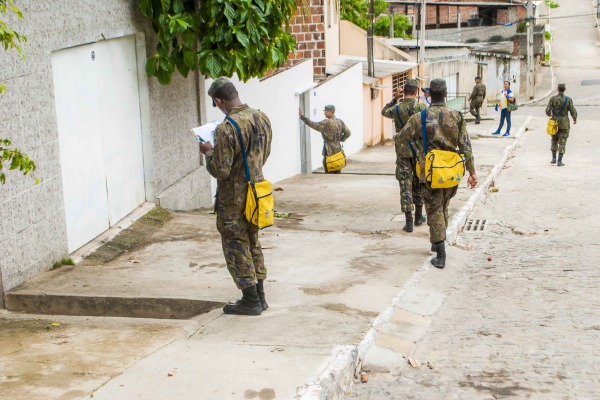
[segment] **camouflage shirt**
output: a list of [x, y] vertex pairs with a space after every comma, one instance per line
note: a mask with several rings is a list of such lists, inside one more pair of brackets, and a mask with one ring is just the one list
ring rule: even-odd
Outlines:
[[[394, 137], [396, 153], [397, 155], [406, 153], [402, 150], [405, 148], [409, 148], [409, 143], [405, 140], [401, 140], [398, 134], [411, 116], [428, 107], [425, 104], [419, 103], [417, 98], [403, 99], [399, 104], [396, 104], [396, 99], [394, 99], [385, 105], [381, 113], [383, 116], [394, 120], [395, 127], [397, 133]], [[398, 156], [396, 162], [399, 166], [402, 157]]]
[[[248, 187], [241, 148], [236, 130], [230, 122], [225, 120], [215, 128], [215, 140], [213, 154], [207, 157], [207, 171], [217, 179], [217, 192], [215, 204], [215, 210], [219, 216], [237, 219], [243, 217]], [[270, 153], [272, 136], [271, 125], [266, 115], [243, 104], [234, 108], [227, 114], [239, 125], [247, 156], [251, 179], [256, 182], [264, 181], [262, 169]]]
[[339, 152], [342, 150], [341, 143], [348, 139], [350, 137], [351, 133], [349, 129], [342, 120], [333, 116], [318, 122], [311, 121], [311, 120], [304, 116], [300, 116], [300, 119], [307, 125], [313, 129], [321, 133], [324, 143], [323, 156], [330, 156]]
[[474, 86], [471, 94], [469, 97], [470, 103], [471, 101], [471, 106], [476, 107], [480, 107], [483, 103], [484, 98], [485, 100], [486, 94], [486, 88], [484, 84], [483, 83], [479, 83]]
[[[569, 96], [566, 104], [558, 120], [558, 125], [559, 129], [570, 129], [570, 122], [568, 116], [569, 112], [573, 120], [577, 121], [577, 112], [570, 97]], [[565, 102], [565, 94], [558, 94], [552, 97], [551, 97], [545, 111], [547, 115], [556, 119], [563, 106]]]
[[[413, 115], [403, 128], [396, 140], [404, 140], [408, 141], [415, 152], [416, 156], [420, 163], [422, 170], [420, 173], [421, 180], [424, 178], [424, 153], [430, 150], [434, 149], [450, 151], [455, 151], [465, 156], [466, 160], [466, 169], [471, 173], [475, 172], [474, 160], [470, 140], [467, 131], [465, 122], [461, 113], [449, 108], [443, 103], [433, 103], [426, 111], [426, 132], [428, 144], [428, 149], [424, 152], [423, 147], [421, 115], [420, 113]], [[402, 148], [400, 153], [397, 153], [398, 157], [412, 157], [411, 149]]]

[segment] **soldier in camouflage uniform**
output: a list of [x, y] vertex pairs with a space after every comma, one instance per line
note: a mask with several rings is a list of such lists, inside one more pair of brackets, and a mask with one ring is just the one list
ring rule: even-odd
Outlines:
[[481, 119], [480, 114], [480, 109], [486, 96], [486, 89], [485, 85], [481, 81], [481, 77], [477, 76], [475, 79], [475, 84], [472, 91], [471, 95], [469, 96], [470, 106], [469, 112], [476, 118], [475, 124], [480, 124]]
[[[216, 129], [214, 135], [214, 149], [211, 143], [200, 143], [200, 150], [206, 157], [206, 167], [208, 172], [217, 179], [217, 192], [215, 204], [215, 210], [217, 214], [217, 228], [221, 235], [223, 250], [228, 269], [234, 281], [243, 294], [242, 299], [233, 304], [226, 305], [223, 310], [227, 314], [258, 315], [268, 307], [265, 299], [264, 284], [267, 274], [261, 247], [258, 237], [258, 227], [248, 222], [244, 214], [248, 187], [240, 143], [236, 129], [225, 119]], [[251, 177], [256, 182], [264, 181], [262, 169], [270, 153], [272, 136], [270, 121], [264, 113], [241, 103], [236, 89], [229, 79], [222, 76], [213, 82], [208, 91], [213, 100], [213, 104], [238, 124], [247, 155], [247, 159]]]
[[385, 105], [381, 112], [383, 116], [394, 120], [396, 134], [394, 137], [397, 157], [396, 164], [396, 178], [399, 182], [400, 186], [400, 190], [401, 208], [405, 215], [406, 223], [403, 229], [407, 232], [413, 232], [413, 225], [412, 208], [414, 203], [415, 209], [414, 225], [420, 226], [427, 220], [422, 212], [423, 208], [423, 202], [421, 194], [421, 184], [417, 176], [415, 178], [415, 165], [416, 161], [413, 156], [408, 158], [398, 155], [404, 153], [403, 148], [408, 147], [408, 142], [399, 139], [399, 133], [404, 125], [410, 118], [413, 114], [418, 113], [422, 110], [428, 108], [423, 104], [418, 102], [418, 96], [419, 84], [418, 80], [410, 78], [406, 82], [404, 88], [404, 98], [399, 104], [398, 101], [401, 95], [400, 90], [390, 102]]
[[302, 115], [301, 109], [299, 112], [299, 117], [304, 123], [313, 129], [321, 133], [324, 142], [323, 153], [322, 151], [324, 169], [326, 173], [341, 173], [341, 170], [329, 172], [327, 170], [325, 157], [333, 155], [341, 151], [342, 147], [341, 142], [343, 142], [349, 138], [351, 134], [350, 130], [342, 120], [335, 117], [335, 105], [328, 105], [323, 108], [326, 119], [319, 122], [315, 122]]
[[[558, 118], [558, 131], [555, 135], [551, 136], [551, 140], [552, 164], [557, 163], [557, 166], [564, 166], [564, 163], [562, 162], [563, 156], [566, 150], [566, 143], [569, 136], [570, 126], [568, 115], [569, 112], [573, 120], [573, 124], [576, 124], [577, 116], [577, 112], [574, 106], [571, 98], [566, 97], [564, 93], [566, 89], [565, 84], [558, 84], [558, 94], [550, 98], [549, 102], [546, 108], [546, 114], [554, 119]], [[556, 154], [558, 150], [558, 160], [557, 162]]]
[[[430, 241], [432, 245], [432, 251], [436, 251], [436, 256], [432, 258], [431, 263], [438, 268], [444, 268], [446, 259], [445, 246], [446, 231], [448, 222], [448, 207], [450, 200], [457, 192], [457, 187], [437, 189], [431, 189], [431, 182], [425, 182], [425, 154], [430, 150], [435, 149], [458, 152], [465, 155], [466, 163], [466, 168], [469, 172], [468, 187], [474, 188], [477, 182], [472, 151], [464, 120], [461, 113], [447, 107], [444, 102], [447, 93], [446, 82], [442, 79], [434, 79], [430, 85], [432, 104], [426, 111], [426, 129], [428, 148], [423, 150], [421, 114], [414, 114], [406, 124], [400, 133], [401, 139], [409, 142], [414, 149], [421, 168], [419, 175], [422, 183], [423, 196], [427, 214], [427, 221], [430, 228]], [[410, 149], [402, 149], [404, 158], [412, 155]]]

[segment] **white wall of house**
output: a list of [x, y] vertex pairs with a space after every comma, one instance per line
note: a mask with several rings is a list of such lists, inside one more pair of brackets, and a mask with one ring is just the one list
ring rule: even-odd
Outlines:
[[340, 22], [339, 5], [338, 0], [328, 0], [324, 2], [325, 33], [325, 46], [326, 66], [330, 65], [335, 62], [336, 59], [340, 53]]
[[487, 86], [488, 102], [492, 103], [501, 98], [500, 94], [503, 89], [503, 84], [505, 80], [511, 82], [511, 90], [518, 96], [521, 89], [521, 82], [524, 78], [521, 68], [521, 61], [518, 57], [490, 54], [488, 55], [476, 55], [476, 60], [487, 63], [487, 81], [484, 76], [484, 82]]
[[[276, 182], [301, 173], [300, 150], [300, 133], [298, 120], [299, 94], [313, 87], [313, 75], [312, 60], [308, 60], [289, 69], [263, 80], [252, 79], [247, 82], [241, 82], [236, 76], [231, 79], [238, 91], [241, 101], [252, 107], [264, 111], [271, 121], [273, 134], [271, 153], [263, 170], [265, 177], [271, 181]], [[218, 108], [209, 106], [213, 103], [209, 96], [205, 93], [206, 112], [208, 121], [216, 120], [220, 121], [224, 120], [224, 115]], [[213, 79], [208, 79], [204, 85], [208, 89], [212, 83]], [[213, 192], [217, 181], [213, 179]]]
[[[363, 104], [362, 65], [358, 63], [345, 71], [332, 77], [313, 89], [310, 94], [310, 115], [306, 116], [315, 121], [319, 121], [325, 118], [323, 113], [324, 105], [334, 104], [336, 108], [335, 116], [344, 121], [351, 131], [351, 136], [343, 145], [345, 154], [350, 155], [360, 151], [363, 147]], [[322, 155], [323, 141], [320, 133], [311, 129], [311, 150], [312, 170], [322, 167]]]

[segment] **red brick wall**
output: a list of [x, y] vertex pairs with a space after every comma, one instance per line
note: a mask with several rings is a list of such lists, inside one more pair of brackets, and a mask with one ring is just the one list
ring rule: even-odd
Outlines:
[[296, 40], [296, 44], [297, 54], [290, 53], [289, 60], [286, 64], [287, 67], [292, 66], [302, 61], [309, 59], [313, 59], [314, 76], [325, 76], [326, 59], [325, 58], [325, 20], [323, 0], [311, 0], [310, 17], [303, 18], [299, 11], [290, 23], [290, 31], [294, 36]]

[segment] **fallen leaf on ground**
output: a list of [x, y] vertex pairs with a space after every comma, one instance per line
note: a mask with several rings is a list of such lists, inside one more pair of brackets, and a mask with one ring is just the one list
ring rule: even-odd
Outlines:
[[363, 383], [364, 383], [368, 382], [369, 378], [369, 377], [365, 372], [361, 372], [360, 376], [362, 384]]
[[408, 358], [408, 361], [410, 365], [414, 368], [419, 368], [421, 366], [420, 362], [419, 362], [413, 358]]
[[271, 351], [271, 352], [275, 352], [276, 351], [280, 352], [284, 351], [284, 348], [278, 347], [277, 348], [273, 348]]
[[495, 192], [494, 193], [499, 191], [499, 189], [495, 187], [494, 186], [491, 190], [491, 192]]
[[428, 368], [430, 369], [434, 369], [435, 367], [432, 363], [428, 361], [427, 364]]
[[127, 261], [130, 261], [128, 262], [135, 263], [140, 263], [140, 261], [138, 260], [132, 259]]
[[171, 371], [170, 370], [167, 374], [167, 376], [171, 377], [175, 375], [175, 372]]
[[61, 326], [61, 323], [57, 322], [53, 322], [49, 325], [55, 327]]

